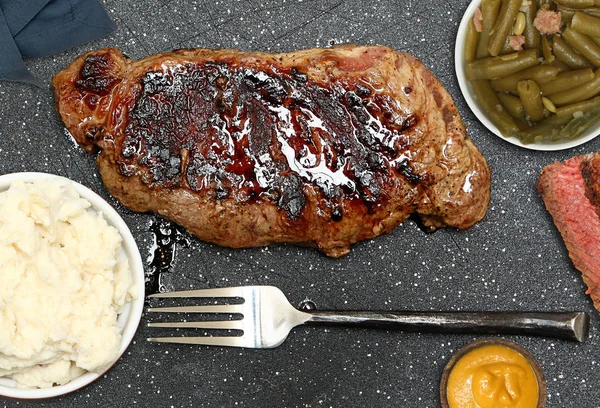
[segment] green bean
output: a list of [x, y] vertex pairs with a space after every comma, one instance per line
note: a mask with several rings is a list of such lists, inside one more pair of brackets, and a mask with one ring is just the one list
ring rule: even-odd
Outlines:
[[496, 126], [503, 136], [508, 137], [515, 135], [518, 130], [518, 128], [513, 119], [502, 105], [496, 94], [490, 86], [489, 81], [483, 80], [475, 80], [470, 82], [477, 99], [487, 113], [489, 118]]
[[497, 93], [498, 98], [504, 107], [511, 116], [517, 119], [523, 117], [524, 108], [520, 98], [509, 94], [500, 92], [501, 93]]
[[465, 41], [464, 56], [466, 62], [471, 61], [475, 59], [478, 41], [479, 37], [479, 33], [475, 28], [473, 20], [471, 19], [467, 26], [465, 37]]
[[600, 9], [600, 4], [596, 3], [596, 6], [599, 6], [599, 7], [593, 7], [582, 10], [585, 13], [592, 16], [599, 17], [600, 17]]
[[580, 33], [588, 35], [594, 37], [600, 37], [600, 18], [595, 17], [585, 14], [581, 12], [576, 12], [573, 17], [571, 24], [571, 28], [576, 31]]
[[598, 45], [600, 46], [600, 37], [590, 37], [592, 40], [593, 41]]
[[525, 80], [518, 83], [518, 87], [519, 97], [523, 105], [527, 118], [531, 121], [536, 122], [541, 121], [544, 117], [544, 110], [541, 98], [541, 94], [539, 86], [534, 80]]
[[561, 72], [566, 72], [571, 70], [571, 68], [567, 65], [561, 61], [555, 58], [550, 63], [550, 65], [555, 67], [559, 68]]
[[525, 38], [525, 48], [538, 48], [540, 41], [540, 34], [538, 30], [533, 26], [533, 22], [536, 16], [537, 10], [537, 1], [530, 1], [529, 4], [525, 10], [526, 24], [525, 30], [523, 34]]
[[595, 66], [600, 68], [600, 47], [596, 44], [586, 35], [578, 32], [568, 27], [563, 30], [563, 38], [578, 52]]
[[531, 126], [529, 122], [526, 119], [522, 118], [514, 118], [514, 120], [520, 131], [528, 128]]
[[512, 92], [517, 93], [517, 85], [519, 81], [530, 79], [534, 80], [539, 84], [545, 84], [554, 79], [560, 73], [560, 68], [549, 65], [536, 65], [502, 78], [492, 80], [491, 85], [494, 90], [498, 92]]
[[556, 137], [556, 139], [563, 139], [570, 140], [578, 137], [597, 121], [600, 120], [600, 112], [596, 110], [589, 113], [584, 114], [580, 116], [574, 117], [561, 129], [559, 133]]
[[595, 98], [591, 99], [564, 106], [565, 107], [557, 108], [556, 115], [560, 117], [570, 117], [579, 112], [585, 113], [594, 111], [600, 109], [600, 97]]
[[556, 115], [552, 115], [542, 121], [528, 128], [519, 131], [518, 135], [522, 142], [526, 144], [529, 143], [546, 138], [552, 139], [556, 135], [558, 135], [563, 126], [570, 121], [570, 118], [558, 117]]
[[507, 38], [499, 54], [499, 56], [503, 56], [508, 55], [515, 52], [515, 51], [511, 46]]
[[553, 41], [553, 48], [554, 54], [556, 58], [568, 65], [570, 68], [575, 69], [587, 68], [592, 66], [586, 59], [578, 54], [562, 37], [558, 36], [554, 36]]
[[499, 55], [506, 40], [513, 26], [521, 4], [521, 0], [505, 0], [502, 5], [497, 19], [490, 33], [488, 48], [490, 55], [495, 56]]
[[481, 4], [482, 20], [482, 30], [480, 34], [479, 41], [476, 54], [477, 58], [482, 58], [490, 56], [488, 49], [489, 39], [490, 32], [496, 21], [502, 1], [500, 0], [482, 0]]
[[586, 69], [563, 72], [559, 73], [553, 80], [540, 86], [543, 95], [545, 96], [564, 91], [570, 90], [577, 86], [592, 80], [594, 77], [594, 72], [589, 68]]
[[572, 8], [576, 8], [581, 9], [590, 7], [594, 6], [595, 0], [554, 0], [557, 4]]
[[586, 13], [584, 14], [596, 17], [600, 17], [600, 7], [593, 7], [581, 9], [575, 8], [571, 8], [558, 5], [557, 10], [561, 12], [561, 20], [563, 24], [567, 24], [571, 23], [572, 19], [577, 12]]
[[557, 10], [561, 12], [561, 17], [562, 15], [561, 21], [565, 24], [569, 24], [574, 16], [575, 13], [579, 12], [584, 13], [588, 15], [596, 17], [600, 17], [600, 7], [593, 7], [581, 9], [564, 7], [559, 5]]
[[490, 57], [478, 60], [468, 62], [466, 66], [466, 71], [467, 79], [471, 80], [480, 79], [489, 79], [506, 76], [525, 69], [538, 63], [537, 56], [537, 50], [533, 49], [497, 57]]
[[565, 7], [558, 5], [558, 10], [561, 14], [561, 23], [562, 25], [566, 25], [570, 23], [574, 15], [577, 11], [577, 9], [574, 9]]
[[555, 58], [552, 52], [552, 45], [551, 45], [549, 37], [545, 36], [541, 39], [541, 44], [542, 54], [546, 62], [552, 62]]
[[594, 77], [592, 80], [568, 90], [549, 95], [548, 98], [556, 105], [565, 105], [590, 99], [600, 93], [600, 68], [594, 72]]

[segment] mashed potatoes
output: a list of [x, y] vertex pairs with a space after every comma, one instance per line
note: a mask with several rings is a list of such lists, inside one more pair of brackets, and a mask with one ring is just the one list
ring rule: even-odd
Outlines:
[[101, 371], [118, 356], [121, 338], [117, 317], [123, 307], [133, 296], [129, 264], [121, 248], [121, 237], [115, 228], [107, 224], [102, 215], [91, 209], [88, 201], [80, 197], [69, 180], [55, 178], [31, 183], [15, 182], [7, 191], [0, 194], [0, 376], [12, 377], [19, 387], [50, 387], [56, 384], [64, 384], [86, 371]]

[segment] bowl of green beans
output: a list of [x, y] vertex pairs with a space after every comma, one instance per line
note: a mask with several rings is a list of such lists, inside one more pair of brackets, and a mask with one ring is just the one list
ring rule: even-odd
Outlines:
[[600, 134], [600, 0], [475, 0], [468, 7], [459, 27], [455, 50], [455, 63], [458, 82], [467, 103], [475, 115], [490, 131], [511, 143], [529, 149], [550, 151], [571, 148], [587, 142]]

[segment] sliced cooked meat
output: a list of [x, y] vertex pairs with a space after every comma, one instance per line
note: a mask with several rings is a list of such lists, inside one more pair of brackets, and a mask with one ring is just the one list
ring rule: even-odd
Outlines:
[[553, 220], [562, 236], [574, 265], [581, 272], [588, 289], [586, 293], [590, 294], [596, 308], [600, 311], [600, 153], [595, 153], [575, 157], [563, 163], [556, 162], [544, 168], [537, 182], [537, 187]]
[[432, 230], [445, 225], [467, 229], [483, 218], [489, 202], [490, 176], [486, 161], [467, 136], [451, 97], [434, 77], [415, 57], [383, 47], [364, 47], [349, 45], [330, 49], [314, 49], [282, 54], [225, 50], [182, 50], [134, 61], [127, 58], [117, 49], [104, 49], [82, 55], [53, 79], [59, 114], [76, 141], [89, 152], [101, 151], [97, 161], [104, 181], [111, 194], [134, 211], [154, 211], [178, 223], [203, 240], [231, 247], [247, 247], [282, 242], [316, 246], [332, 258], [345, 254], [354, 242], [388, 233], [413, 213], [418, 215], [424, 226]]

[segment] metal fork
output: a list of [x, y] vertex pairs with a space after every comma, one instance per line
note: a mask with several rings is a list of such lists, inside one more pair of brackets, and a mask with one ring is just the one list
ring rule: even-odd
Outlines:
[[242, 314], [243, 318], [239, 320], [155, 323], [149, 323], [150, 327], [190, 328], [204, 329], [243, 330], [242, 336], [158, 337], [147, 339], [152, 342], [161, 342], [255, 348], [273, 348], [279, 346], [287, 337], [292, 328], [302, 324], [321, 325], [349, 325], [363, 327], [389, 329], [398, 329], [406, 331], [476, 334], [514, 334], [544, 336], [583, 342], [589, 335], [589, 315], [584, 312], [409, 312], [341, 311], [300, 311], [291, 305], [282, 291], [272, 286], [244, 286], [240, 287], [195, 290], [155, 294], [148, 296], [154, 298], [189, 298], [193, 297], [212, 298], [242, 298], [244, 302], [240, 304], [220, 304], [193, 306], [150, 308], [148, 312], [176, 312], [195, 313]]

